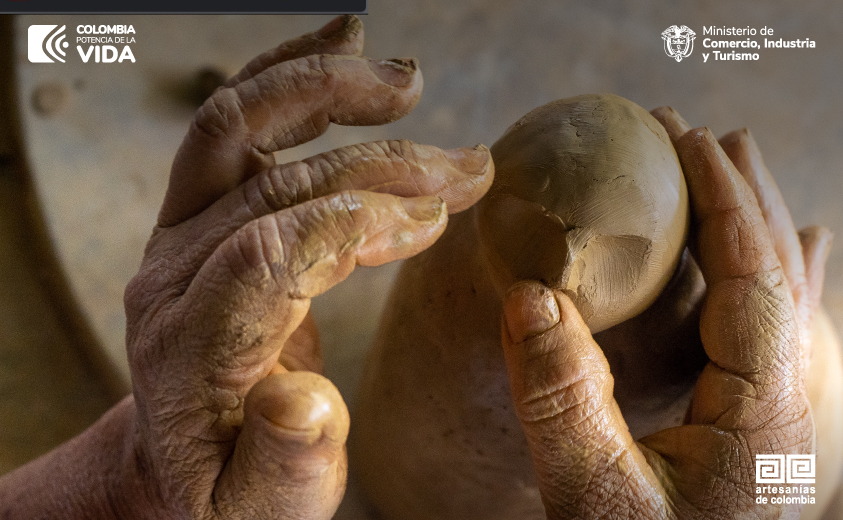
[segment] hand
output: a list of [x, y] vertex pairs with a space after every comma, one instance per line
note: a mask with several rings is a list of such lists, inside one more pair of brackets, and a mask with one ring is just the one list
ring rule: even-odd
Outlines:
[[[173, 163], [168, 190], [140, 270], [126, 290], [127, 344], [134, 394], [68, 448], [26, 470], [0, 497], [16, 497], [10, 518], [94, 516], [161, 519], [330, 518], [341, 500], [346, 482], [345, 443], [349, 425], [347, 408], [335, 387], [322, 376], [318, 337], [309, 310], [310, 299], [345, 279], [357, 265], [377, 265], [414, 255], [432, 244], [446, 228], [448, 213], [466, 209], [483, 195], [492, 182], [493, 167], [488, 149], [482, 146], [446, 151], [405, 141], [374, 142], [341, 148], [298, 162], [276, 165], [272, 153], [318, 137], [332, 124], [378, 126], [409, 114], [421, 95], [422, 78], [414, 59], [376, 61], [359, 57], [363, 42], [362, 23], [351, 16], [336, 19], [320, 30], [286, 43], [252, 61], [200, 108]], [[59, 507], [60, 499], [38, 499], [58, 486], [32, 484], [56, 475], [56, 467], [79, 467], [75, 477], [83, 489]], [[106, 496], [93, 506], [88, 494]]]
[[708, 288], [699, 327], [703, 344], [710, 361], [698, 380], [685, 425], [661, 431], [634, 443], [613, 396], [613, 382], [606, 359], [568, 297], [532, 281], [514, 285], [504, 300], [503, 346], [516, 410], [527, 436], [548, 518], [754, 518], [798, 515], [801, 505], [755, 504], [755, 454], [814, 454], [813, 420], [804, 384], [809, 348], [807, 330], [819, 300], [830, 232], [813, 227], [799, 236], [752, 139], [746, 131], [731, 132], [718, 143], [707, 129], [691, 129], [672, 109], [657, 109], [653, 114], [662, 121], [675, 144], [688, 183], [694, 221], [692, 247]]
[[173, 165], [169, 188], [140, 272], [126, 290], [128, 353], [133, 376], [138, 428], [136, 447], [149, 468], [149, 481], [166, 500], [160, 505], [168, 513], [187, 509], [196, 518], [330, 518], [343, 495], [346, 473], [345, 445], [349, 414], [337, 390], [322, 376], [318, 340], [308, 310], [311, 299], [347, 277], [356, 265], [377, 265], [414, 255], [432, 244], [445, 229], [448, 210], [463, 211], [483, 195], [492, 180], [492, 163], [486, 147], [445, 151], [404, 141], [380, 142], [341, 148], [301, 162], [275, 166], [272, 152], [297, 145], [323, 133], [331, 122], [347, 125], [386, 124], [410, 112], [421, 94], [422, 80], [414, 59], [377, 62], [356, 56], [362, 47], [362, 26], [355, 17], [340, 18], [318, 33], [289, 43], [253, 61], [200, 109]]
[[[735, 167], [751, 188], [769, 231], [774, 250], [781, 264], [793, 297], [802, 343], [803, 373], [807, 373], [810, 363], [812, 349], [810, 333], [813, 321], [814, 313], [819, 306], [824, 278], [824, 267], [830, 249], [832, 234], [826, 227], [808, 226], [797, 233], [789, 211], [773, 178], [763, 161], [759, 148], [749, 131], [745, 128], [727, 133], [718, 142]], [[651, 112], [665, 126], [675, 145], [691, 126], [671, 107], [660, 107]]]

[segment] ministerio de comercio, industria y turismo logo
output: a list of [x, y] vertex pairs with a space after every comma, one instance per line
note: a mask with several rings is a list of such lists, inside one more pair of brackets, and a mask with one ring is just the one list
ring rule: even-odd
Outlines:
[[[76, 30], [77, 35], [75, 39], [76, 48], [83, 63], [122, 63], [127, 61], [133, 63], [137, 62], [130, 46], [136, 42], [134, 37], [135, 31], [133, 25], [77, 25]], [[66, 25], [41, 25], [29, 25], [28, 34], [28, 58], [31, 63], [66, 63], [68, 57], [65, 51], [70, 45], [66, 38]], [[117, 49], [122, 44], [122, 50]]]
[[[795, 39], [773, 38], [774, 34], [779, 35], [779, 31], [769, 26], [758, 27], [748, 26], [743, 27], [707, 25], [702, 27], [701, 40], [701, 56], [703, 63], [715, 62], [758, 61], [762, 53], [773, 52], [778, 49], [805, 49], [809, 52], [817, 47], [816, 41], [801, 35]], [[679, 62], [692, 54], [697, 34], [687, 26], [672, 25], [661, 33], [665, 54]]]
[[693, 51], [694, 39], [697, 34], [685, 25], [680, 26], [672, 25], [661, 33], [664, 44], [665, 53], [679, 62], [683, 59], [689, 57]]

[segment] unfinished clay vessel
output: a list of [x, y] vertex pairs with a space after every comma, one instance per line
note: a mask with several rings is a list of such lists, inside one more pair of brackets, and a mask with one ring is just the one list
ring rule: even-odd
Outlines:
[[536, 520], [545, 518], [524, 434], [513, 411], [501, 345], [501, 297], [516, 280], [534, 279], [563, 290], [572, 298], [607, 356], [615, 381], [615, 396], [635, 439], [682, 422], [696, 379], [707, 361], [699, 339], [699, 313], [704, 287], [701, 274], [685, 248], [689, 217], [687, 190], [677, 156], [663, 127], [643, 108], [615, 95], [586, 95], [554, 102], [534, 110], [511, 127], [492, 147], [497, 176], [489, 193], [474, 208], [453, 217], [446, 232], [433, 247], [405, 262], [399, 274], [366, 367], [353, 421], [351, 445], [352, 468], [371, 502], [385, 519]]

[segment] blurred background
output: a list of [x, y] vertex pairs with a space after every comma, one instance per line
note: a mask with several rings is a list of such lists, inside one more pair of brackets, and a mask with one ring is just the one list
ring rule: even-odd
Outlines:
[[[137, 269], [165, 190], [170, 163], [195, 109], [221, 78], [231, 75], [256, 54], [329, 21], [330, 16], [24, 16], [0, 21], [3, 43], [0, 145], [0, 474], [9, 471], [81, 431], [130, 389], [124, 350], [123, 288]], [[364, 54], [377, 58], [416, 56], [425, 78], [424, 94], [416, 110], [403, 120], [378, 128], [333, 127], [321, 139], [279, 154], [279, 161], [295, 160], [351, 143], [399, 137], [447, 148], [492, 142], [527, 111], [552, 100], [585, 93], [613, 92], [650, 109], [666, 104], [674, 107], [694, 126], [709, 126], [717, 136], [744, 126], [752, 131], [799, 227], [821, 223], [843, 238], [843, 106], [843, 3], [831, 0], [813, 2], [712, 0], [681, 6], [676, 2], [605, 0], [582, 2], [551, 0], [421, 0], [397, 2], [369, 0]], [[361, 364], [397, 266], [358, 269], [348, 280], [313, 303], [321, 330], [328, 373], [352, 405]], [[27, 27], [31, 24], [133, 24], [136, 42], [130, 46], [138, 63], [108, 64], [29, 64], [26, 49]], [[816, 49], [760, 49], [758, 62], [702, 60], [703, 26], [774, 28], [774, 39], [814, 39]], [[837, 242], [828, 263], [823, 304], [839, 330], [843, 330], [843, 243]], [[671, 25], [686, 25], [697, 33], [693, 54], [679, 63], [665, 55], [661, 32]]]

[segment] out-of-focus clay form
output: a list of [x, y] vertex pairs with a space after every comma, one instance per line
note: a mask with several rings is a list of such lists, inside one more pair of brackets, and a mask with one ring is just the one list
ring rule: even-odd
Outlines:
[[[682, 422], [697, 377], [707, 361], [699, 339], [699, 313], [705, 287], [699, 270], [685, 247], [689, 224], [688, 194], [680, 165], [665, 129], [644, 108], [615, 95], [585, 95], [553, 102], [534, 110], [510, 127], [492, 148], [497, 176], [489, 193], [473, 209], [453, 216], [446, 232], [433, 247], [405, 262], [397, 279], [365, 371], [352, 427], [351, 464], [366, 494], [385, 519], [533, 520], [545, 518], [524, 434], [513, 411], [501, 346], [501, 297], [516, 280], [533, 279], [563, 290], [571, 297], [609, 360], [615, 383], [615, 397], [635, 439]], [[815, 340], [815, 349], [823, 349], [823, 340]]]

